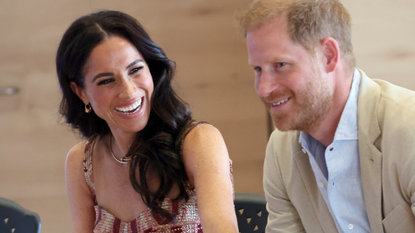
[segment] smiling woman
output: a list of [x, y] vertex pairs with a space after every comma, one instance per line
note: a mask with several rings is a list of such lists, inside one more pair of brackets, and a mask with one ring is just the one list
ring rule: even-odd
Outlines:
[[161, 48], [154, 43], [136, 20], [130, 16], [117, 11], [102, 11], [78, 18], [64, 34], [57, 53], [56, 62], [58, 76], [63, 96], [60, 108], [60, 112], [74, 129], [78, 129], [86, 139], [73, 147], [68, 154], [66, 164], [66, 178], [68, 195], [73, 221], [72, 232], [238, 232], [233, 203], [232, 171], [226, 146], [219, 131], [211, 125], [193, 121], [188, 107], [175, 93], [171, 86], [174, 70], [174, 62], [167, 58]]
[[[84, 87], [80, 89], [75, 82], [71, 82], [71, 88], [83, 102], [86, 105], [90, 104], [96, 115], [105, 121], [116, 138], [133, 138], [135, 133], [142, 130], [147, 124], [151, 108], [151, 97], [153, 93], [154, 86], [151, 74], [148, 66], [141, 55], [137, 50], [132, 43], [122, 37], [110, 35], [102, 42], [93, 49], [85, 65], [84, 72]], [[121, 146], [125, 155], [128, 150], [129, 146], [128, 142], [124, 142]]]

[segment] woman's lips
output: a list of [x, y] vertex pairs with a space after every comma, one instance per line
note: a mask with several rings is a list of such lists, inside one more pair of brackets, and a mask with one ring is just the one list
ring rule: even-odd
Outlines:
[[144, 96], [137, 101], [129, 106], [125, 107], [116, 107], [115, 110], [120, 113], [125, 114], [131, 114], [135, 113], [141, 109], [142, 103]]

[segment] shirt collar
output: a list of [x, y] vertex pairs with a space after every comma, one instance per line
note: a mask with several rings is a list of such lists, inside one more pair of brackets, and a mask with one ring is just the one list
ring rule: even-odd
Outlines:
[[359, 91], [360, 81], [361, 78], [360, 73], [357, 69], [355, 69], [353, 79], [352, 86], [350, 91], [349, 96], [343, 111], [338, 125], [335, 133], [334, 140], [358, 140], [357, 112], [358, 92]]

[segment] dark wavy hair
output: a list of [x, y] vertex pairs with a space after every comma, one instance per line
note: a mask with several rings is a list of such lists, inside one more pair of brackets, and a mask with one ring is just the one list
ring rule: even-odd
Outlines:
[[[168, 59], [162, 49], [154, 43], [138, 21], [129, 15], [121, 12], [104, 10], [81, 17], [72, 23], [63, 36], [58, 49], [56, 59], [56, 68], [63, 97], [60, 106], [60, 112], [65, 118], [67, 123], [74, 129], [78, 129], [85, 138], [96, 138], [107, 134], [110, 130], [106, 122], [93, 112], [87, 114], [84, 110], [84, 102], [71, 90], [70, 83], [74, 82], [78, 87], [84, 88], [84, 67], [93, 49], [110, 36], [120, 36], [130, 41], [141, 54], [148, 65], [153, 79], [154, 84], [149, 121], [141, 132], [136, 137], [127, 154], [132, 158], [130, 165], [130, 180], [133, 187], [141, 196], [144, 202], [150, 209], [171, 221], [173, 216], [167, 211], [161, 208], [161, 203], [176, 183], [178, 185], [180, 192], [176, 199], [189, 199], [184, 186], [188, 180], [181, 155], [181, 142], [185, 131], [190, 125], [192, 121], [191, 113], [187, 106], [177, 95], [172, 88], [171, 83], [174, 74], [175, 64], [172, 60]], [[156, 171], [161, 182], [156, 192], [152, 192], [149, 188], [146, 178], [149, 169]], [[139, 172], [139, 182], [136, 173], [137, 167]]]

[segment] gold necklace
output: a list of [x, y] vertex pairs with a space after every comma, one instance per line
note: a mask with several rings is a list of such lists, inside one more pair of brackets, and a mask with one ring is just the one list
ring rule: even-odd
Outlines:
[[131, 159], [130, 157], [123, 157], [120, 159], [119, 159], [115, 156], [113, 151], [112, 148], [112, 139], [113, 137], [111, 133], [110, 142], [110, 151], [113, 158], [119, 163], [123, 164], [127, 164]]

